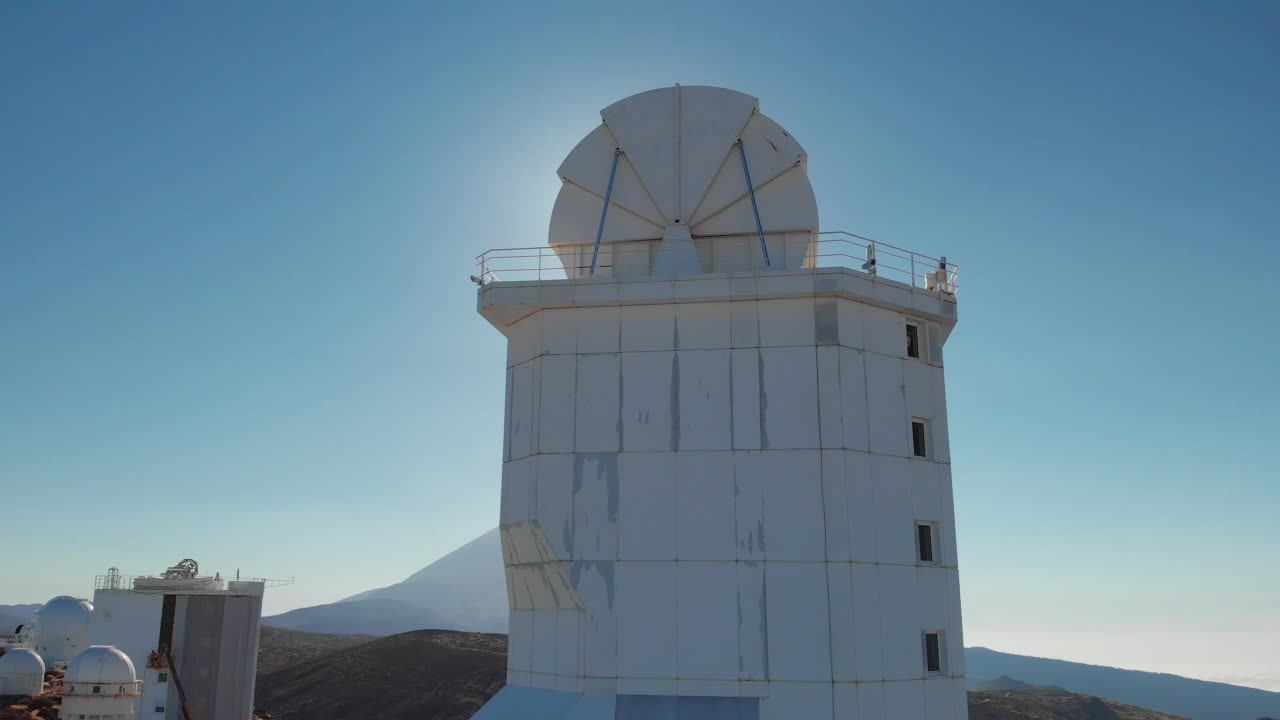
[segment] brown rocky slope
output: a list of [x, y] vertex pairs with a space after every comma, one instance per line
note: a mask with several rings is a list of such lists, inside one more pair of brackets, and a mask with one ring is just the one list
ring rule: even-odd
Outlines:
[[338, 650], [346, 649], [377, 639], [377, 636], [324, 634], [280, 629], [267, 626], [261, 626], [260, 647], [257, 670], [259, 676]]
[[[321, 635], [263, 628], [256, 704], [266, 713], [283, 720], [466, 720], [505, 683], [506, 637], [502, 635], [441, 631], [418, 631], [371, 640], [360, 636]], [[969, 693], [970, 720], [1186, 720], [1172, 715], [1054, 689], [977, 691]]]
[[1092, 720], [1186, 720], [1176, 716], [1138, 707], [1111, 702], [1095, 697], [1055, 690], [975, 691], [969, 693], [969, 720]]
[[[385, 637], [321, 654], [258, 676], [255, 704], [262, 710], [282, 720], [466, 720], [505, 683], [506, 636], [424, 630]], [[277, 637], [263, 636], [262, 652], [273, 656]]]

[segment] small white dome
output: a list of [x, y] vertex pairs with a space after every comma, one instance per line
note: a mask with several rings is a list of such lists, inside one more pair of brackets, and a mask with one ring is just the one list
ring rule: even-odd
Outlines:
[[0, 657], [0, 677], [10, 675], [38, 675], [43, 677], [46, 668], [43, 661], [36, 652], [28, 648], [11, 648]]
[[88, 640], [93, 606], [88, 601], [67, 596], [59, 596], [52, 599], [37, 612], [33, 636], [37, 651], [48, 665], [66, 662], [88, 644]]
[[47, 636], [74, 636], [88, 630], [91, 618], [93, 607], [89, 601], [68, 596], [58, 596], [47, 602], [36, 614], [36, 626]]
[[132, 683], [136, 681], [136, 673], [132, 662], [126, 655], [113, 646], [101, 645], [92, 645], [70, 661], [64, 679], [64, 684], [117, 684]]
[[64, 595], [56, 597], [47, 602], [36, 614], [38, 623], [46, 627], [56, 627], [57, 623], [69, 624], [82, 623], [87, 626], [93, 610], [92, 604], [87, 600], [79, 599]]

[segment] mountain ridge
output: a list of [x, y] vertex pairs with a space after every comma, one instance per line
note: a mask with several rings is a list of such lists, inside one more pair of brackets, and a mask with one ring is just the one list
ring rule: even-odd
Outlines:
[[341, 602], [299, 609], [262, 619], [264, 626], [268, 627], [321, 634], [387, 636], [420, 629], [454, 629], [444, 617], [431, 611], [398, 600], [379, 598], [367, 598], [362, 600], [347, 603]]
[[477, 537], [393, 585], [365, 591], [332, 603], [296, 609], [262, 619], [265, 625], [320, 633], [389, 635], [423, 629], [441, 629], [483, 632], [507, 632], [508, 610], [499, 532], [496, 528]]
[[8, 634], [13, 632], [17, 626], [31, 621], [35, 613], [44, 605], [36, 603], [28, 604], [0, 605], [0, 634]]
[[1001, 676], [1016, 678], [1021, 682], [1039, 686], [1056, 686], [1073, 693], [1085, 694], [1199, 720], [1250, 720], [1280, 714], [1280, 693], [1224, 683], [1194, 679], [1166, 673], [1157, 673], [1005, 653], [983, 647], [965, 648], [966, 674], [971, 685]]

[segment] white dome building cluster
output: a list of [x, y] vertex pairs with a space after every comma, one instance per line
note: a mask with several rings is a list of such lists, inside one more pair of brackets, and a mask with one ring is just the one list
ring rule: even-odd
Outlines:
[[45, 671], [64, 668], [75, 656], [88, 647], [93, 606], [89, 601], [68, 596], [57, 596], [49, 601], [35, 613], [34, 620], [15, 628], [15, 632], [0, 638], [0, 696], [22, 696], [38, 694], [43, 691]]
[[181, 719], [180, 687], [185, 690], [192, 715], [203, 718], [246, 718], [252, 715], [261, 610], [266, 580], [200, 576], [197, 562], [187, 559], [157, 575], [124, 576], [114, 568], [96, 579], [93, 601], [66, 596], [55, 597], [37, 611], [33, 621], [0, 638], [0, 696], [33, 696], [43, 692], [46, 671], [64, 669], [61, 717], [68, 720]]

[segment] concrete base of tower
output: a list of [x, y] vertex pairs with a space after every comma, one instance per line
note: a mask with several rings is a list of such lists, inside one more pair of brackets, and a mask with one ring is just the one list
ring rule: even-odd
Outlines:
[[583, 694], [511, 685], [507, 685], [473, 716], [473, 720], [759, 720], [759, 698], [737, 697]]

